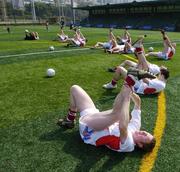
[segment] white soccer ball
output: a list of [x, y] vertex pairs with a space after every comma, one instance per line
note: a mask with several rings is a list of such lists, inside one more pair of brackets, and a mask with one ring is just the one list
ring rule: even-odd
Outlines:
[[55, 70], [51, 68], [49, 68], [48, 70], [47, 68], [46, 75], [49, 77], [51, 77], [55, 76]]
[[54, 46], [50, 46], [49, 49], [49, 51], [54, 51], [55, 47], [54, 49]]
[[149, 47], [148, 50], [150, 52], [154, 51], [154, 48], [153, 47]]

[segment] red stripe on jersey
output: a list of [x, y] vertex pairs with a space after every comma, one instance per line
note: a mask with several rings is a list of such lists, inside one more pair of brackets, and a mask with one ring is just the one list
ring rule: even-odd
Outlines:
[[120, 137], [115, 136], [111, 135], [107, 135], [109, 136], [104, 136], [100, 138], [96, 141], [96, 146], [100, 146], [105, 145], [112, 149], [116, 150], [120, 149]]
[[156, 92], [156, 89], [154, 88], [147, 88], [144, 90], [144, 94], [152, 94]]
[[172, 52], [174, 51], [170, 51], [169, 55], [168, 53], [168, 58], [171, 59], [174, 53]]

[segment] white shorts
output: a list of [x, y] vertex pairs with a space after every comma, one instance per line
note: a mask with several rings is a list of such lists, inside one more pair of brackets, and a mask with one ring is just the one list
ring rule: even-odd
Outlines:
[[112, 48], [112, 44], [110, 42], [107, 42], [103, 43], [103, 48], [106, 49], [111, 49]]
[[79, 125], [79, 129], [80, 135], [82, 139], [84, 142], [85, 143], [93, 145], [96, 145], [96, 140], [101, 137], [107, 135], [109, 135], [109, 131], [107, 129], [97, 132], [92, 129], [93, 128], [87, 127], [89, 126], [81, 121], [83, 120], [81, 120], [84, 116], [96, 113], [100, 112], [99, 111], [99, 110], [95, 108], [88, 108], [86, 109], [81, 112], [80, 113]]
[[127, 50], [127, 54], [133, 54], [135, 52], [135, 48], [133, 47]]
[[121, 42], [124, 43], [128, 42], [128, 39], [121, 39]]
[[158, 58], [167, 60], [168, 58], [168, 54], [166, 53], [160, 52], [159, 51], [157, 55], [158, 57]]
[[[98, 109], [94, 108], [86, 108], [88, 109], [84, 109], [84, 110], [80, 112], [80, 118], [81, 117], [85, 115], [93, 114], [94, 113], [98, 113], [100, 111]], [[82, 118], [78, 119], [80, 120]]]
[[125, 45], [117, 45], [116, 48], [118, 48], [120, 52], [123, 51], [124, 51], [124, 49]]
[[78, 46], [80, 46], [81, 42], [78, 40], [74, 40], [73, 38], [73, 42]]
[[60, 35], [59, 37], [61, 41], [63, 41], [69, 38], [67, 37], [69, 36], [64, 36]]

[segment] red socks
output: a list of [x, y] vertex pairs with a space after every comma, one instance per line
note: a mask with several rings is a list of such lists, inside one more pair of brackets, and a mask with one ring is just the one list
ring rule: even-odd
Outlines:
[[68, 122], [69, 121], [74, 121], [76, 117], [76, 111], [74, 111], [70, 109], [69, 109], [67, 117]]
[[135, 81], [133, 77], [128, 75], [125, 80], [128, 86], [131, 87], [135, 85]]
[[113, 79], [112, 78], [111, 84], [114, 86], [117, 84], [117, 81]]

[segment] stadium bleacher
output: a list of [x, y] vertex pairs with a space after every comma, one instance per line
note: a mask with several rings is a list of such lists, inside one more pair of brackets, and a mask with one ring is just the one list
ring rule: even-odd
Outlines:
[[81, 25], [88, 27], [105, 27], [122, 28], [126, 27], [136, 29], [151, 30], [155, 30], [161, 28], [163, 28], [169, 31], [173, 31], [178, 30], [177, 26], [179, 26], [180, 20], [180, 1], [169, 1], [163, 0], [165, 1], [158, 1], [144, 2], [134, 3], [116, 4], [111, 5], [109, 4], [102, 6], [95, 6], [78, 8], [80, 9], [89, 11], [89, 15], [88, 20], [86, 19], [82, 21], [81, 20]]

